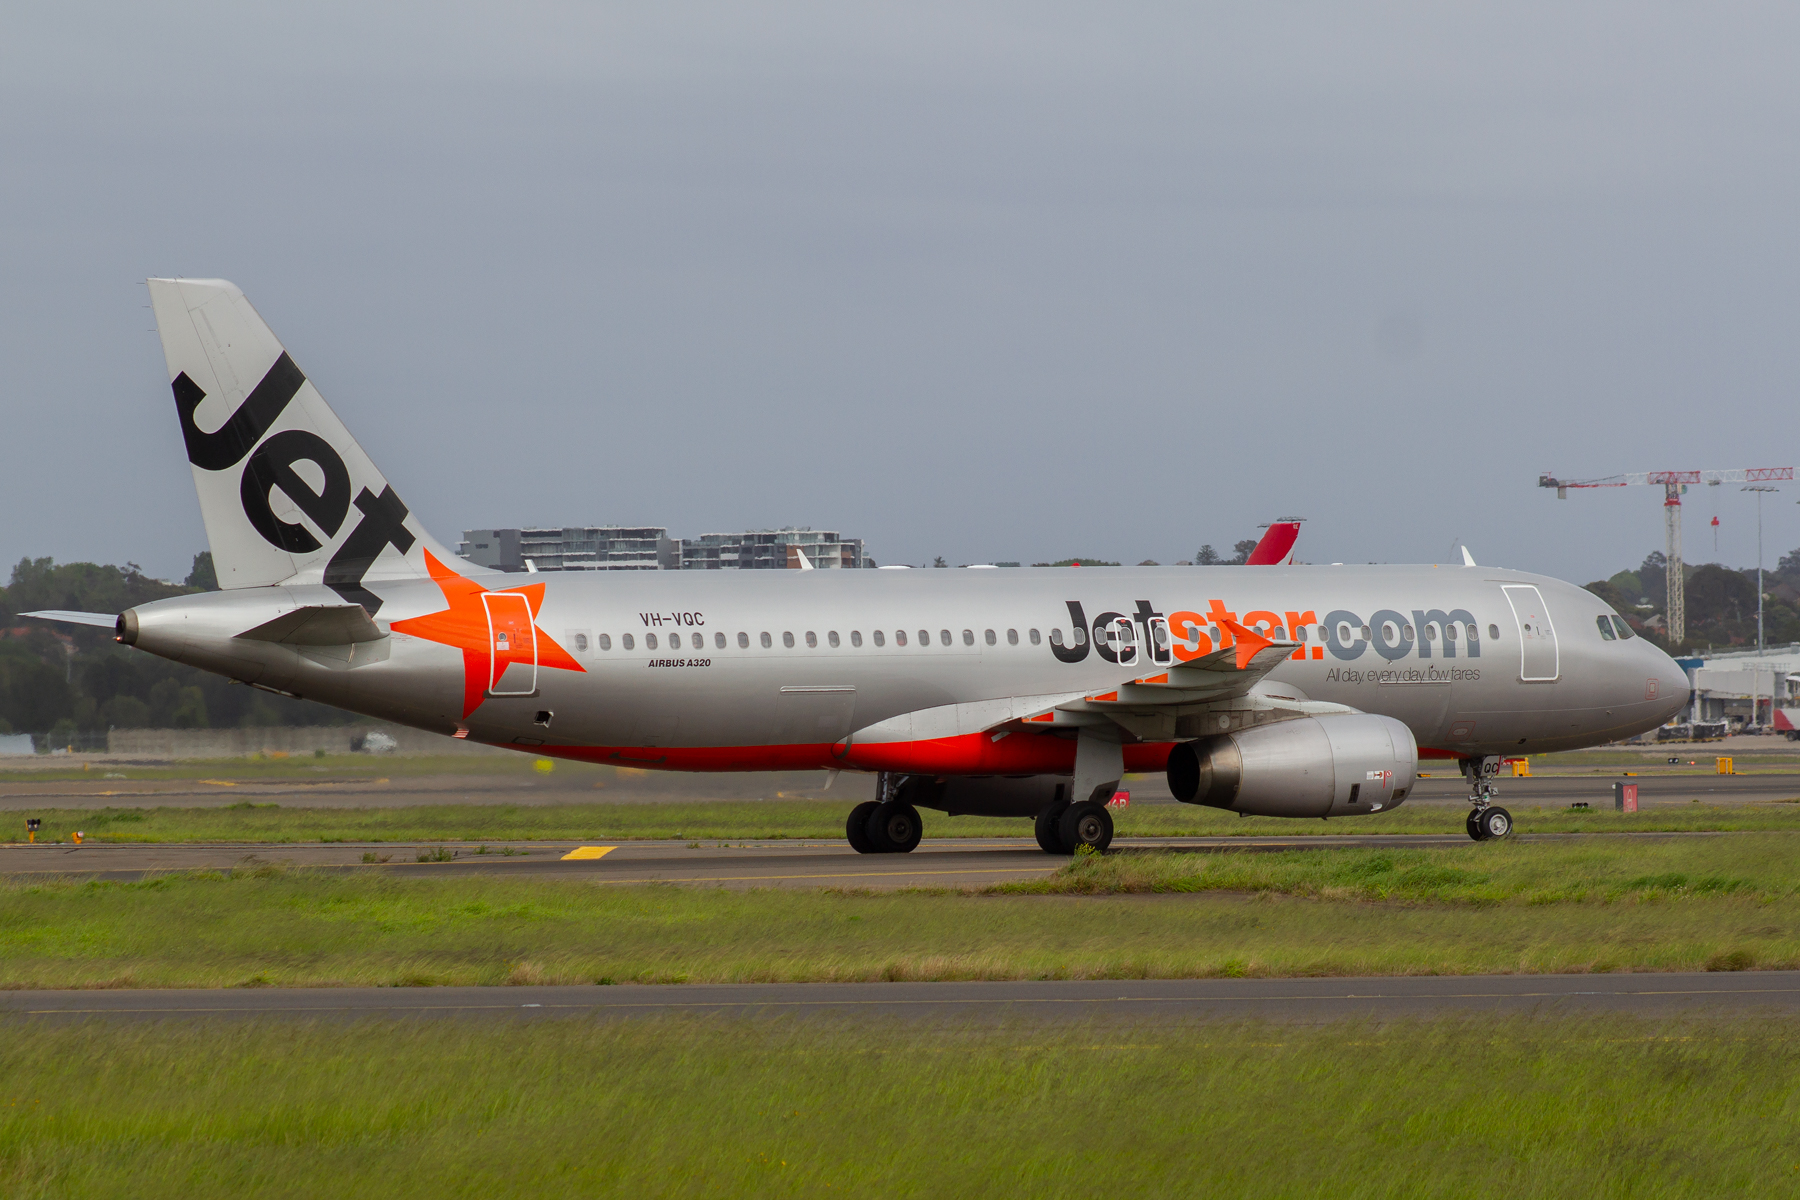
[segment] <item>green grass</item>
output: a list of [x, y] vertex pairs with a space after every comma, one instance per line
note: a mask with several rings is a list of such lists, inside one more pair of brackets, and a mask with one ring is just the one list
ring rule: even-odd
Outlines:
[[349, 985], [1073, 978], [1143, 978], [1800, 968], [1800, 836], [1768, 834], [1674, 841], [1474, 844], [1454, 850], [1360, 850], [1112, 856], [1102, 862], [1076, 861], [1049, 882], [964, 892], [749, 891], [481, 876], [431, 879], [328, 875], [272, 869], [165, 877], [139, 883], [0, 883], [0, 987]]
[[1781, 1023], [1469, 1018], [1317, 1028], [1163, 1022], [1010, 1026], [661, 1018], [636, 1020], [327, 1022], [13, 1023], [0, 1047], [0, 1192], [10, 1197], [207, 1197], [870, 1196], [1225, 1196], [1658, 1198], [1796, 1194], [1800, 1169], [1792, 1132], [1800, 1112], [1800, 1036]]
[[[43, 819], [40, 841], [66, 840], [75, 829], [100, 842], [190, 842], [489, 841], [627, 839], [841, 840], [850, 800], [664, 801], [569, 805], [454, 804], [375, 808], [307, 808], [249, 801], [222, 807], [125, 807], [94, 809], [43, 808], [15, 814], [0, 835], [2, 842], [24, 842], [26, 814]], [[1315, 836], [1426, 833], [1462, 835], [1466, 810], [1456, 805], [1405, 806], [1390, 813], [1328, 821], [1243, 817], [1201, 806], [1139, 803], [1115, 813], [1117, 836]], [[1661, 804], [1631, 815], [1604, 808], [1581, 812], [1550, 806], [1511, 807], [1519, 832], [1800, 831], [1800, 804], [1782, 802], [1721, 805]], [[946, 816], [928, 811], [923, 815], [926, 837], [1032, 836], [1025, 820]]]

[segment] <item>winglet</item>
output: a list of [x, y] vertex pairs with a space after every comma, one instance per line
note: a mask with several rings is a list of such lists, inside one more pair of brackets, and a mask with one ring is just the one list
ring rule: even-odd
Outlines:
[[1233, 620], [1220, 617], [1217, 622], [1233, 634], [1236, 654], [1236, 667], [1240, 670], [1246, 669], [1257, 652], [1275, 644], [1272, 640], [1263, 636]]
[[1463, 561], [1463, 565], [1467, 567], [1472, 567], [1477, 566], [1477, 564], [1466, 546], [1459, 546]]

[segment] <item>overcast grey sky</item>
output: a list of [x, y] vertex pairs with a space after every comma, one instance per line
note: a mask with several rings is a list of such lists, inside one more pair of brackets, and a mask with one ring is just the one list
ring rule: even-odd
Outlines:
[[[178, 579], [205, 540], [143, 287], [146, 274], [221, 276], [239, 283], [428, 528], [447, 541], [484, 524], [656, 523], [679, 535], [791, 523], [842, 529], [884, 562], [1190, 557], [1202, 541], [1225, 547], [1279, 514], [1310, 517], [1299, 550], [1310, 561], [1444, 561], [1463, 539], [1481, 560], [1584, 580], [1631, 565], [1663, 542], [1659, 495], [1642, 487], [1554, 500], [1537, 474], [1794, 464], [1800, 305], [1800, 9], [1790, 4], [989, 4], [134, 4], [64, 2], [11, 8], [0, 43], [0, 358], [6, 369], [0, 556], [127, 561]], [[1714, 511], [1726, 562], [1754, 561], [1752, 500], [1730, 486], [1689, 495], [1688, 560], [1711, 560]], [[1767, 504], [1767, 561], [1800, 543], [1800, 489]]]

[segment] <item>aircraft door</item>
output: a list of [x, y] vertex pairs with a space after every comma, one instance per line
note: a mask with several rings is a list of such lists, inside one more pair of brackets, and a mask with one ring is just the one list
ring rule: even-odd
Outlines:
[[1149, 653], [1152, 660], [1159, 665], [1169, 665], [1172, 660], [1172, 640], [1167, 621], [1163, 616], [1151, 616], [1146, 623]]
[[[491, 696], [535, 696], [538, 659], [535, 629], [528, 599], [523, 594], [508, 592], [483, 592], [482, 599], [487, 616], [490, 638], [490, 676], [487, 693]], [[509, 667], [521, 668], [508, 675]]]
[[1516, 625], [1521, 641], [1521, 681], [1555, 681], [1560, 673], [1559, 650], [1555, 631], [1539, 590], [1533, 585], [1503, 585], [1503, 590], [1515, 616]]

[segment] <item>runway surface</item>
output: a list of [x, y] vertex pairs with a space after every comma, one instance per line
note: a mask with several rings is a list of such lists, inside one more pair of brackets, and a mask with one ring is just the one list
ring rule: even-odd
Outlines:
[[0, 1013], [11, 1019], [378, 1018], [460, 1017], [480, 1020], [564, 1017], [618, 1019], [667, 1015], [1058, 1023], [1083, 1020], [1144, 1024], [1181, 1020], [1261, 1020], [1300, 1024], [1415, 1018], [1454, 1013], [1499, 1015], [1752, 1016], [1792, 1018], [1800, 1014], [1800, 972], [1772, 972], [1602, 975], [1536, 975], [1257, 980], [1041, 981], [922, 983], [567, 986], [555, 987], [27, 991], [0, 992]]
[[[848, 887], [872, 889], [978, 886], [1044, 877], [1070, 860], [1044, 854], [1030, 837], [1014, 838], [929, 839], [906, 855], [859, 855], [839, 840], [782, 840], [738, 843], [657, 841], [488, 843], [484, 848], [472, 843], [132, 844], [0, 845], [0, 876], [67, 877], [125, 882], [178, 871], [252, 869], [271, 866], [416, 877], [485, 875], [499, 877], [562, 877], [604, 884], [660, 882], [730, 887]], [[1364, 848], [1469, 848], [1476, 844], [1461, 833], [1445, 835], [1118, 838], [1113, 845], [1121, 849], [1173, 849], [1205, 853]], [[1521, 840], [1728, 838], [1734, 833], [1652, 833], [1520, 834]]]
[[[271, 779], [133, 779], [131, 769], [87, 772], [80, 779], [10, 780], [0, 774], [0, 811], [121, 807], [222, 807], [246, 802], [296, 808], [400, 808], [425, 805], [502, 804], [531, 806], [724, 800], [796, 799], [841, 805], [845, 810], [872, 795], [872, 777], [844, 775], [826, 792], [822, 772], [753, 778], [672, 776], [600, 780], [594, 771], [566, 768], [545, 776], [516, 768], [505, 774], [401, 774], [397, 763], [393, 777], [322, 775]], [[1757, 768], [1759, 773], [1731, 776], [1703, 773], [1700, 767], [1648, 765], [1632, 778], [1640, 787], [1640, 804], [1769, 802], [1800, 797], [1800, 767]], [[1503, 804], [1561, 806], [1575, 801], [1608, 802], [1619, 769], [1498, 780]], [[1450, 765], [1426, 764], [1431, 777], [1420, 780], [1408, 804], [1463, 804], [1467, 790]], [[1175, 804], [1160, 775], [1127, 780], [1135, 804]]]

